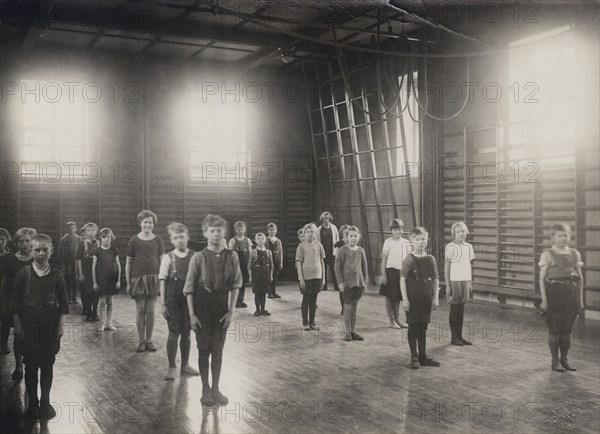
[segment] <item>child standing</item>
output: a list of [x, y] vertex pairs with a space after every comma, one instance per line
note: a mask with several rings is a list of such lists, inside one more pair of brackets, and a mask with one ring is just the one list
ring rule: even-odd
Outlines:
[[365, 290], [368, 272], [367, 267], [366, 255], [364, 249], [357, 244], [360, 237], [360, 233], [357, 227], [350, 225], [347, 229], [347, 236], [348, 244], [339, 248], [336, 256], [335, 269], [337, 281], [339, 282], [339, 290], [344, 299], [344, 307], [343, 312], [346, 331], [345, 341], [350, 341], [354, 340], [361, 341], [365, 339], [356, 332], [356, 325], [357, 305]]
[[269, 223], [267, 227], [268, 237], [266, 241], [266, 248], [272, 252], [273, 264], [274, 264], [273, 277], [270, 285], [268, 297], [271, 298], [281, 298], [281, 296], [276, 293], [276, 285], [279, 273], [283, 267], [283, 248], [281, 240], [276, 237], [277, 231], [277, 227], [275, 223]]
[[[18, 272], [22, 268], [33, 263], [34, 259], [31, 249], [32, 236], [36, 235], [36, 229], [25, 227], [17, 230], [12, 240], [18, 249], [17, 253], [8, 256], [5, 260], [1, 289], [2, 309], [2, 318], [4, 322], [5, 333], [5, 339], [8, 340], [8, 330], [15, 324], [13, 320], [13, 313], [10, 309], [10, 303], [12, 299], [13, 292], [16, 288], [14, 285], [15, 277]], [[23, 377], [23, 360], [20, 348], [21, 335], [17, 333], [15, 328], [13, 344], [13, 350], [15, 361], [15, 368], [11, 377], [13, 381], [20, 381]]]
[[[69, 312], [68, 297], [63, 276], [60, 271], [51, 267], [48, 261], [53, 251], [52, 242], [49, 236], [37, 233], [32, 239], [32, 250], [35, 261], [30, 265], [21, 268], [15, 277], [15, 285], [11, 300], [11, 309], [15, 326], [15, 334], [20, 336], [25, 367], [25, 383], [29, 401], [27, 415], [35, 418], [39, 416], [50, 419], [57, 415], [50, 402], [50, 394], [53, 378], [53, 367], [57, 353], [59, 352], [65, 316]], [[41, 399], [38, 398], [37, 388], [38, 384], [38, 371], [40, 371]]]
[[386, 295], [385, 306], [389, 321], [389, 328], [406, 328], [409, 326], [400, 320], [400, 303], [403, 298], [400, 286], [400, 274], [402, 269], [402, 265], [407, 255], [411, 248], [409, 241], [402, 238], [402, 234], [404, 227], [403, 220], [396, 218], [390, 222], [390, 229], [392, 233], [392, 237], [385, 240], [383, 247], [383, 252], [381, 276], [382, 289], [379, 295]]
[[238, 294], [238, 297], [235, 308], [246, 308], [247, 304], [244, 302], [245, 292], [245, 286], [249, 281], [248, 263], [251, 250], [252, 252], [252, 242], [246, 235], [246, 224], [242, 221], [237, 221], [234, 225], [234, 229], [236, 234], [229, 242], [229, 250], [233, 250], [237, 253], [239, 260], [243, 282]]
[[[348, 240], [347, 239], [347, 233], [349, 226], [344, 223], [339, 229], [339, 233], [340, 239], [333, 245], [337, 252], [342, 247], [347, 244]], [[344, 295], [340, 290], [339, 296], [341, 307], [341, 311], [340, 315], [344, 315]]]
[[[12, 317], [8, 313], [8, 308], [6, 308], [6, 313], [4, 313], [5, 308], [8, 304], [9, 300], [4, 300], [0, 291], [0, 318], [1, 324], [0, 335], [1, 339], [0, 352], [1, 355], [6, 355], [10, 353], [10, 349], [8, 347], [8, 341], [10, 330], [12, 326]], [[6, 260], [9, 257], [10, 251], [8, 247], [11, 241], [10, 233], [4, 228], [0, 228], [0, 286], [2, 283], [2, 278], [4, 271]]]
[[571, 331], [579, 309], [583, 309], [583, 277], [581, 269], [583, 265], [580, 252], [567, 246], [570, 239], [570, 227], [565, 223], [556, 223], [550, 228], [553, 246], [543, 252], [539, 260], [540, 272], [539, 280], [542, 299], [541, 307], [546, 313], [546, 321], [549, 329], [548, 342], [552, 358], [551, 369], [556, 372], [573, 371], [577, 370], [568, 362], [568, 354], [571, 342]]
[[407, 256], [402, 266], [400, 283], [403, 300], [403, 306], [406, 313], [408, 325], [408, 340], [411, 353], [411, 369], [418, 369], [422, 366], [440, 366], [440, 363], [427, 356], [426, 349], [426, 334], [431, 315], [431, 311], [436, 309], [439, 305], [439, 279], [435, 257], [427, 254], [426, 249], [428, 241], [428, 233], [423, 227], [416, 227], [410, 233], [413, 249]]
[[317, 229], [315, 234], [315, 238], [323, 247], [326, 255], [324, 263], [328, 266], [324, 270], [323, 286], [322, 290], [327, 291], [327, 280], [328, 267], [331, 274], [333, 282], [334, 290], [338, 289], [338, 284], [336, 280], [334, 267], [335, 263], [335, 256], [337, 252], [337, 248], [334, 247], [339, 240], [339, 233], [337, 228], [333, 223], [333, 217], [331, 213], [326, 211], [321, 214], [320, 219], [322, 223]]
[[138, 336], [138, 345], [136, 351], [141, 352], [148, 351], [153, 352], [158, 350], [152, 341], [155, 317], [155, 307], [157, 298], [160, 292], [158, 275], [161, 261], [164, 253], [164, 244], [161, 238], [153, 233], [153, 229], [158, 219], [154, 212], [147, 210], [142, 210], [137, 217], [137, 221], [141, 229], [139, 233], [131, 238], [127, 247], [126, 277], [127, 285], [127, 293], [135, 299], [136, 305], [136, 325]]
[[[225, 234], [226, 221], [221, 216], [208, 214], [203, 221], [203, 232], [208, 241], [208, 246], [193, 256], [190, 263], [183, 292], [186, 296], [191, 326], [195, 332], [199, 356], [199, 367], [203, 388], [201, 401], [203, 405], [227, 405], [228, 399], [219, 390], [223, 351], [227, 332], [232, 320], [239, 289], [242, 285], [242, 277], [237, 252], [223, 248], [222, 241]], [[210, 370], [212, 374], [212, 388], [209, 384], [209, 358], [211, 358]]]
[[324, 266], [325, 252], [322, 245], [316, 239], [316, 233], [317, 229], [315, 223], [309, 223], [304, 227], [304, 231], [306, 239], [298, 247], [296, 253], [296, 265], [300, 286], [300, 290], [303, 295], [301, 308], [302, 314], [303, 326], [305, 330], [320, 330], [315, 322], [315, 318], [317, 306], [317, 296], [324, 283]]
[[[97, 329], [100, 333], [104, 330], [115, 331], [112, 320], [113, 307], [112, 300], [114, 294], [117, 294], [120, 288], [121, 268], [118, 248], [114, 246], [115, 236], [110, 228], [104, 228], [99, 231], [100, 241], [100, 245], [96, 250], [93, 258], [92, 273], [93, 280], [94, 298], [99, 298], [99, 321]], [[106, 310], [106, 323], [104, 314]]]
[[451, 330], [451, 343], [458, 346], [468, 345], [472, 345], [471, 342], [463, 338], [462, 333], [464, 318], [464, 310], [467, 303], [472, 292], [472, 263], [475, 258], [474, 250], [472, 245], [465, 241], [468, 233], [468, 228], [463, 221], [452, 224], [451, 233], [455, 240], [448, 244], [445, 249], [445, 262], [444, 271], [446, 286], [447, 301], [450, 305], [449, 321]]
[[271, 314], [265, 310], [266, 296], [267, 292], [272, 288], [271, 283], [273, 279], [274, 269], [274, 264], [272, 251], [265, 246], [266, 238], [262, 232], [255, 235], [255, 241], [257, 245], [256, 249], [251, 251], [249, 264], [248, 266], [251, 277], [252, 286], [255, 299], [256, 310], [253, 316], [270, 316]]
[[77, 227], [75, 222], [70, 221], [66, 223], [69, 232], [60, 239], [59, 250], [61, 271], [65, 279], [68, 294], [71, 303], [73, 304], [77, 302], [76, 294], [77, 284], [77, 269], [76, 258], [78, 247], [82, 240], [82, 239], [77, 233]]
[[191, 343], [190, 335], [191, 333], [190, 318], [188, 314], [186, 301], [183, 291], [190, 261], [195, 252], [187, 248], [189, 239], [188, 228], [183, 224], [173, 222], [166, 227], [171, 241], [175, 249], [162, 257], [159, 274], [160, 286], [160, 295], [162, 303], [162, 313], [167, 322], [169, 333], [167, 344], [167, 352], [169, 367], [164, 380], [174, 380], [176, 371], [176, 359], [178, 340], [181, 352], [181, 374], [198, 376], [199, 372], [189, 365], [189, 359]]
[[94, 222], [88, 222], [82, 229], [85, 235], [83, 239], [80, 243], [76, 254], [76, 258], [78, 278], [80, 285], [81, 296], [83, 309], [82, 314], [86, 315], [86, 321], [98, 321], [97, 311], [98, 301], [97, 293], [93, 289], [93, 282], [92, 269], [94, 256], [99, 244], [96, 238], [98, 227]]

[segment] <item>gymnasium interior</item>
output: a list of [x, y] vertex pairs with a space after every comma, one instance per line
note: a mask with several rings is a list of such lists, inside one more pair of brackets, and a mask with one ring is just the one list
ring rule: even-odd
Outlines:
[[[201, 224], [209, 213], [227, 220], [227, 240], [235, 234], [234, 223], [244, 221], [251, 239], [274, 221], [283, 246], [283, 264], [278, 283], [280, 298], [266, 301], [272, 317], [254, 317], [251, 309], [236, 309], [224, 349], [221, 383], [230, 403], [220, 408], [202, 407], [199, 377], [165, 381], [167, 323], [156, 308], [155, 353], [135, 353], [135, 303], [122, 290], [114, 299], [115, 332], [99, 333], [81, 318], [81, 305], [72, 304], [56, 359], [51, 399], [58, 416], [50, 420], [27, 420], [25, 383], [10, 380], [15, 361], [11, 354], [0, 356], [1, 432], [95, 433], [412, 432], [599, 432], [600, 418], [600, 5], [596, 0], [460, 1], [406, 0], [0, 0], [0, 226], [11, 234], [26, 226], [50, 236], [55, 247], [66, 232], [65, 222], [93, 223], [113, 230], [124, 271], [128, 240], [139, 231], [138, 212], [150, 209], [159, 217], [153, 232], [172, 250], [166, 225], [177, 221], [189, 227], [189, 247], [198, 252], [208, 245]], [[338, 295], [331, 286], [319, 294], [317, 316], [321, 330], [303, 331], [296, 269], [297, 231], [310, 222], [317, 223], [325, 210], [333, 216], [332, 224], [358, 226], [368, 265], [368, 284], [358, 306], [357, 327], [365, 342], [346, 342]], [[428, 253], [435, 257], [440, 275], [440, 301], [428, 327], [429, 351], [442, 366], [411, 371], [406, 329], [390, 330], [381, 294], [382, 249], [393, 219], [402, 219], [405, 239], [415, 226], [429, 231]], [[552, 372], [540, 286], [540, 255], [552, 246], [550, 225], [564, 221], [571, 229], [569, 245], [582, 255], [583, 305], [573, 326], [570, 358], [577, 372]], [[472, 267], [472, 296], [465, 310], [465, 327], [474, 345], [467, 347], [450, 346], [444, 275], [444, 246], [452, 241], [451, 226], [460, 220], [467, 224], [475, 255]], [[197, 364], [197, 348], [192, 338], [191, 365]]]

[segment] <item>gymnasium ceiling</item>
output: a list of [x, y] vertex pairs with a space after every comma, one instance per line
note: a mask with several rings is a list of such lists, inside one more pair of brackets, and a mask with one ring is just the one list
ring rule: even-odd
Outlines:
[[[382, 23], [379, 34], [382, 44], [396, 40], [401, 35], [415, 42], [422, 38], [424, 28], [436, 30], [437, 40], [443, 37], [457, 42], [468, 41], [476, 48], [492, 48], [498, 44], [498, 33], [488, 21], [483, 26], [463, 20], [448, 24], [441, 21], [457, 11], [439, 9], [457, 3], [479, 5], [487, 3], [501, 4], [490, 0], [452, 0], [187, 0], [0, 0], [0, 42], [4, 48], [9, 46], [32, 50], [54, 47], [66, 47], [70, 49], [116, 51], [133, 55], [164, 56], [175, 58], [229, 62], [248, 70], [258, 67], [294, 67], [307, 60], [331, 57], [336, 49], [326, 42], [335, 42], [349, 46], [374, 47], [378, 21]], [[548, 0], [543, 4], [566, 5], [563, 0]], [[282, 52], [293, 55], [288, 63], [282, 62]], [[531, 6], [533, 2], [528, 0], [523, 4]], [[516, 2], [508, 2], [513, 9]]]
[[[263, 66], [286, 67], [281, 58], [281, 50], [294, 53], [290, 65], [299, 64], [306, 59], [331, 57], [333, 50], [332, 46], [322, 45], [320, 41], [335, 41], [349, 45], [372, 46], [372, 39], [377, 33], [378, 13], [385, 24], [380, 31], [381, 40], [397, 38], [399, 34], [409, 35], [420, 30], [422, 23], [418, 16], [412, 16], [395, 10], [382, 0], [205, 0], [199, 1], [185, 0], [0, 0], [2, 10], [0, 30], [0, 43], [13, 44], [31, 50], [54, 46], [93, 50], [113, 50], [130, 53], [233, 62], [247, 70]], [[424, 4], [419, 0], [396, 2], [410, 10], [418, 10]]]

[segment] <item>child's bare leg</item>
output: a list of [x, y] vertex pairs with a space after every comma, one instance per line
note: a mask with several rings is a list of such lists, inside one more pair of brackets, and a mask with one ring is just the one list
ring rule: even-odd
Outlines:
[[190, 375], [199, 376], [199, 371], [193, 368], [189, 365], [189, 359], [191, 344], [190, 330], [183, 330], [181, 333], [180, 340], [181, 362], [181, 372], [185, 374]]
[[358, 301], [354, 301], [351, 306], [352, 310], [351, 311], [351, 331], [352, 333], [356, 333], [356, 329], [357, 309], [357, 305]]
[[114, 295], [110, 294], [106, 296], [106, 309], [107, 317], [106, 328], [110, 330], [115, 330], [112, 319], [113, 307], [113, 296]]
[[145, 337], [146, 325], [146, 301], [144, 297], [135, 297], [136, 307], [136, 324], [138, 336], [138, 344], [142, 345], [146, 341]]
[[389, 297], [385, 297], [385, 306], [389, 321], [389, 327], [392, 328], [398, 328], [398, 326], [395, 321], [395, 317], [394, 313], [393, 302]]
[[100, 319], [98, 325], [98, 331], [103, 331], [106, 326], [105, 320], [106, 300], [105, 296], [101, 296], [99, 299], [98, 308], [98, 315]]
[[155, 312], [155, 308], [157, 297], [147, 297], [146, 300], [146, 310], [145, 308], [146, 316], [145, 322], [146, 332], [146, 343], [152, 343], [152, 338], [154, 326]]
[[167, 352], [169, 367], [167, 373], [164, 378], [164, 380], [174, 380], [176, 372], [176, 356], [179, 333], [170, 330], [169, 333], [167, 343]]
[[346, 333], [346, 340], [351, 340], [350, 333], [353, 331], [352, 326], [352, 305], [347, 303], [344, 305], [343, 314], [344, 322]]
[[396, 324], [402, 328], [408, 328], [408, 325], [400, 320], [400, 300], [394, 300], [392, 304], [394, 313], [394, 319]]

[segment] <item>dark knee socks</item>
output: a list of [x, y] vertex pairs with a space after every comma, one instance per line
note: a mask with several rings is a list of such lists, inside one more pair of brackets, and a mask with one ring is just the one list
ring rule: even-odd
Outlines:
[[24, 374], [26, 390], [28, 395], [30, 405], [37, 404], [39, 400], [37, 392], [38, 380], [38, 374], [39, 366], [35, 366], [31, 364], [26, 365]]
[[256, 309], [258, 312], [262, 312], [265, 310], [266, 300], [266, 293], [256, 293], [254, 294], [255, 298], [255, 303]]
[[203, 389], [210, 389], [209, 378], [209, 362], [210, 350], [198, 350], [199, 358], [198, 362], [199, 368]]
[[240, 304], [244, 302], [245, 291], [245, 287], [246, 283], [244, 282], [240, 288], [238, 293], [237, 304]]
[[451, 304], [450, 307], [449, 321], [451, 330], [451, 339], [453, 340], [462, 339], [462, 332], [464, 321], [464, 304]]
[[259, 293], [255, 293], [254, 295], [254, 299], [255, 303], [256, 311], [261, 312], [261, 298]]
[[[176, 333], [170, 331], [167, 342], [167, 353], [169, 365], [170, 368], [176, 368], [176, 361], [177, 343], [179, 335]], [[183, 359], [183, 354], [182, 357]]]
[[309, 305], [308, 304], [309, 312], [309, 324], [315, 324], [315, 320], [317, 305], [317, 297], [318, 293], [315, 293], [311, 295], [311, 299]]
[[189, 359], [191, 344], [190, 332], [188, 331], [180, 335], [180, 341], [181, 361], [182, 367], [189, 364]]
[[211, 366], [212, 380], [212, 390], [219, 390], [219, 384], [222, 365], [222, 358], [223, 350], [212, 350], [211, 354], [212, 354]]
[[50, 402], [50, 392], [53, 380], [53, 364], [49, 363], [41, 366], [40, 382], [41, 390], [41, 402], [46, 404]]
[[409, 346], [411, 353], [411, 358], [415, 358], [424, 359], [427, 357], [426, 352], [426, 341], [427, 323], [413, 323], [409, 324], [408, 333], [408, 338]]
[[552, 333], [549, 333], [548, 338], [548, 343], [550, 350], [553, 362], [558, 362], [558, 354], [560, 339], [560, 335]]
[[569, 334], [563, 334], [559, 335], [556, 336], [559, 336], [559, 345], [561, 357], [561, 361], [567, 361], [568, 359], [568, 354], [571, 343], [571, 335]]

